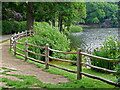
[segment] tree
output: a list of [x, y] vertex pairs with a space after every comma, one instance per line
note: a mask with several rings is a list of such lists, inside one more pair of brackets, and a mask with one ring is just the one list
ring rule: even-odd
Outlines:
[[114, 27], [117, 26], [118, 11], [118, 7], [117, 3], [113, 2], [88, 2], [90, 3], [86, 2], [87, 14], [86, 22], [87, 24], [98, 23], [104, 23], [106, 19], [107, 19], [111, 20], [111, 24], [113, 25], [109, 25]]
[[27, 25], [26, 29], [28, 30], [33, 29], [34, 20], [34, 16], [33, 13], [34, 15], [34, 11], [33, 7], [34, 3], [32, 2], [28, 2], [27, 13]]
[[77, 15], [74, 20], [74, 23], [78, 24], [81, 23], [85, 23], [85, 19], [87, 15], [86, 12], [86, 4], [82, 2], [79, 2], [77, 6], [77, 14], [75, 15]]
[[[24, 15], [24, 19], [25, 21], [27, 17], [27, 26], [26, 28], [27, 30], [32, 29], [34, 21], [38, 21], [39, 22], [44, 21], [49, 23], [49, 25], [51, 20], [53, 28], [55, 26], [55, 22], [58, 21], [58, 26], [60, 31], [63, 31], [63, 24], [69, 31], [69, 27], [71, 26], [75, 19], [80, 19], [78, 20], [85, 21], [83, 20], [86, 16], [86, 11], [85, 7], [86, 9], [84, 2], [33, 2], [35, 3], [31, 2], [25, 3], [27, 2], [21, 3], [17, 2], [13, 3], [12, 1], [11, 6], [9, 3], [5, 3], [5, 8], [10, 8], [11, 10], [15, 10], [19, 11], [19, 9], [17, 8], [21, 7], [20, 10], [21, 13], [23, 11], [22, 15]], [[23, 7], [20, 6], [23, 5]], [[22, 7], [23, 9], [23, 10], [21, 9]], [[25, 16], [24, 14], [25, 12]]]
[[82, 2], [66, 2], [62, 3], [61, 2], [57, 3], [58, 7], [57, 5], [58, 17], [58, 25], [60, 29], [61, 32], [63, 28], [62, 27], [63, 23], [65, 26], [66, 27], [67, 27], [68, 32], [69, 30], [69, 28], [77, 17], [80, 16], [82, 17], [78, 17], [81, 19], [85, 17], [82, 16], [85, 16], [86, 18], [86, 13], [85, 4]]
[[[120, 0], [118, 3], [118, 26], [120, 29]], [[117, 35], [120, 35], [120, 31], [119, 29], [119, 34]], [[119, 39], [120, 41], [120, 36]]]
[[[95, 2], [94, 3], [92, 2], [89, 3], [86, 3], [87, 9], [87, 15], [86, 22], [89, 23], [98, 23], [98, 21], [102, 21], [105, 16], [105, 12], [103, 10], [103, 6], [104, 8], [103, 3], [99, 2], [101, 3]], [[96, 18], [97, 22], [94, 21]], [[94, 19], [94, 20], [93, 21], [93, 19]]]
[[[56, 2], [47, 2], [47, 4], [48, 8], [49, 8], [47, 12], [48, 12], [50, 19], [52, 22], [52, 26], [55, 27], [55, 21], [57, 9], [56, 8]], [[50, 10], [49, 11], [49, 9], [50, 9]]]
[[71, 8], [69, 8], [69, 12], [68, 10], [67, 15], [64, 20], [65, 20], [64, 23], [65, 21], [65, 26], [67, 26], [67, 28], [68, 32], [70, 27], [73, 23], [77, 22], [75, 23], [80, 23], [84, 22], [84, 20], [86, 17], [86, 4], [83, 2], [71, 2], [73, 3], [69, 3], [71, 4]]

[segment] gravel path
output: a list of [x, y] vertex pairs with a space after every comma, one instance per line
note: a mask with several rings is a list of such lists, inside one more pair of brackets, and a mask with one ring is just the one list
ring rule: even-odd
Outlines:
[[37, 66], [33, 64], [27, 63], [29, 62], [24, 62], [23, 60], [19, 59], [14, 56], [10, 54], [8, 50], [9, 50], [9, 41], [5, 42], [1, 44], [0, 45], [0, 55], [2, 55], [2, 59], [0, 56], [1, 63], [2, 65], [0, 66], [5, 67], [12, 69], [14, 69], [17, 71], [8, 72], [11, 74], [27, 75], [33, 75], [38, 79], [44, 83], [58, 84], [60, 82], [68, 82], [70, 81], [66, 79], [68, 78], [65, 78], [60, 75], [51, 74], [47, 72], [42, 71], [42, 68], [37, 68]]

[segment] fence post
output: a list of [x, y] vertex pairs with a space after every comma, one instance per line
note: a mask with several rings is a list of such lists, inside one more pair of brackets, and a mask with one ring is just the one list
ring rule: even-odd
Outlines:
[[26, 33], [26, 39], [27, 37], [27, 30], [25, 31]]
[[16, 37], [14, 40], [14, 55], [16, 55]]
[[12, 44], [12, 39], [11, 38], [13, 37], [10, 37], [10, 50], [11, 52]]
[[82, 78], [82, 73], [81, 75], [82, 70], [82, 66], [81, 61], [82, 63], [82, 55], [80, 54], [81, 50], [79, 47], [77, 50], [77, 80], [83, 79]]
[[31, 35], [31, 29], [30, 31], [30, 37]]
[[20, 38], [22, 38], [24, 36], [24, 32], [22, 30], [22, 34]]
[[14, 39], [16, 39], [16, 32], [14, 35]]
[[19, 31], [18, 34], [18, 41], [20, 37]]
[[28, 49], [27, 41], [25, 41], [25, 61], [27, 61], [28, 53], [27, 51]]
[[45, 62], [46, 66], [45, 69], [49, 69], [49, 51], [48, 47], [49, 49], [49, 44], [46, 44], [46, 48], [45, 49], [46, 53]]
[[11, 41], [11, 51], [13, 49], [14, 45], [14, 36], [12, 34]]

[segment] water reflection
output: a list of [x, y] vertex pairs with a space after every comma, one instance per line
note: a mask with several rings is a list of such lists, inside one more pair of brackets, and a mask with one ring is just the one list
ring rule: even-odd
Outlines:
[[104, 41], [106, 37], [110, 36], [110, 33], [113, 37], [115, 33], [116, 36], [118, 36], [118, 28], [90, 28], [88, 29], [83, 29], [83, 31], [78, 33], [71, 33], [69, 37], [69, 38], [71, 41], [71, 45], [70, 45], [72, 49], [82, 48], [83, 51], [89, 50], [90, 51], [94, 50], [93, 49], [101, 47], [103, 45], [103, 41]]

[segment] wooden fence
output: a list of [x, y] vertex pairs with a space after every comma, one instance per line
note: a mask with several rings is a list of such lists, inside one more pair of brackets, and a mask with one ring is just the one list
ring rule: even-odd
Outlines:
[[[48, 44], [47, 43], [45, 47], [41, 46], [34, 45], [29, 43], [26, 40], [25, 43], [17, 42], [24, 37], [31, 36], [33, 32], [30, 30], [31, 31], [27, 31], [12, 35], [12, 37], [10, 39], [10, 50], [14, 52], [14, 55], [16, 55], [16, 54], [21, 56], [25, 58], [25, 62], [28, 58], [29, 59], [36, 62], [43, 64], [45, 64], [45, 68], [48, 69], [49, 69], [49, 65], [50, 66], [57, 68], [73, 73], [77, 73], [77, 80], [78, 80], [82, 79], [82, 75], [84, 75], [91, 78], [100, 80], [107, 83], [115, 86], [120, 87], [120, 85], [116, 84], [116, 83], [109, 80], [107, 80], [103, 78], [89, 74], [82, 72], [82, 66], [87, 66], [101, 70], [112, 73], [117, 73], [116, 71], [110, 70], [108, 69], [95, 66], [82, 62], [82, 55], [87, 56], [93, 58], [95, 58], [101, 60], [110, 62], [119, 63], [119, 61], [117, 60], [109, 59], [101, 57], [96, 56], [82, 52], [80, 48], [78, 48], [77, 52], [67, 52], [55, 50], [50, 48]], [[77, 71], [75, 71], [68, 69], [60, 67], [57, 66], [49, 63], [49, 59], [51, 59], [64, 62], [76, 63], [77, 65]], [[56, 53], [71, 54], [77, 54], [77, 62], [75, 61], [61, 59], [50, 56], [49, 55], [49, 51], [58, 52]], [[36, 53], [32, 51], [30, 51], [28, 50], [28, 46], [31, 46], [39, 48], [44, 48], [45, 50], [45, 54], [42, 54]], [[45, 57], [45, 62], [39, 60], [33, 59], [35, 58], [28, 57], [28, 52], [34, 54], [34, 55], [43, 56]], [[23, 50], [17, 47], [16, 44], [24, 45], [25, 46], [25, 50]], [[21, 50], [19, 51], [25, 52], [25, 55], [19, 54], [21, 53], [16, 52], [16, 49]]]

